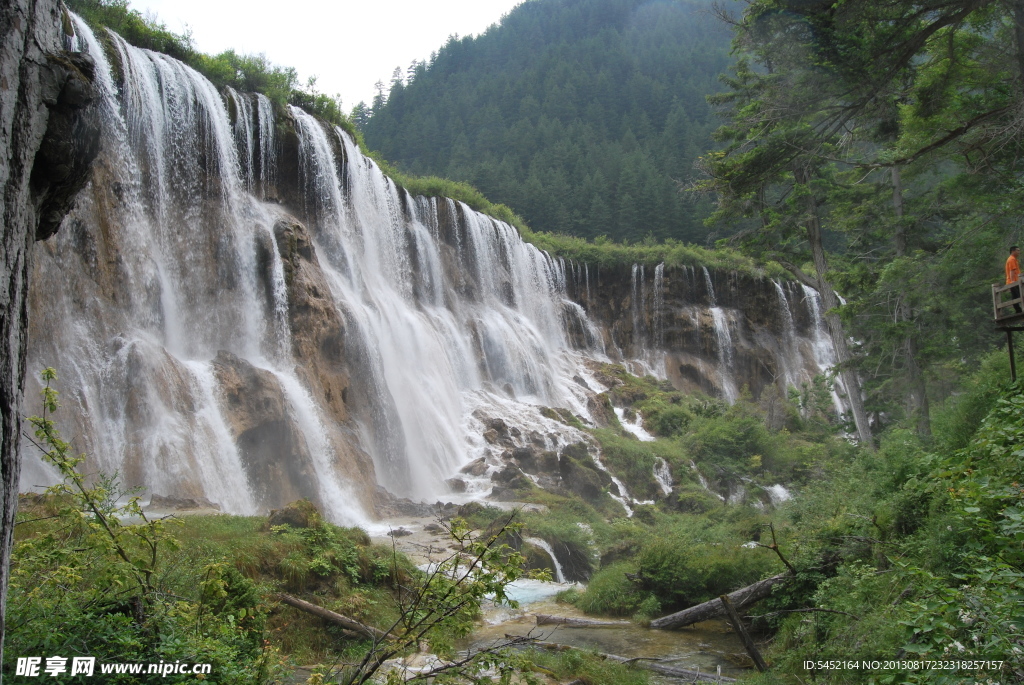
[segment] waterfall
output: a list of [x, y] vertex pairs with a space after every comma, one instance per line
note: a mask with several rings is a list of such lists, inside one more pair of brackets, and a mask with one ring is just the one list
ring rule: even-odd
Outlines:
[[702, 268], [706, 290], [710, 306], [715, 308], [717, 305], [715, 293], [711, 278], [707, 268], [702, 266]]
[[796, 340], [796, 331], [793, 318], [785, 292], [780, 283], [772, 279], [772, 284], [776, 293], [779, 310], [782, 316], [782, 323], [783, 335], [782, 342], [783, 354], [781, 359], [784, 383], [787, 387], [796, 384], [794, 376], [790, 368], [790, 360], [796, 356], [797, 345]]
[[[805, 304], [812, 318], [814, 330], [813, 335], [813, 341], [814, 359], [822, 373], [828, 373], [835, 363], [834, 349], [822, 315], [822, 306], [819, 293], [814, 289], [802, 283]], [[845, 389], [842, 385], [841, 378], [837, 375], [834, 380], [831, 395], [836, 412], [840, 414], [846, 411], [846, 405], [840, 393], [845, 394]]]
[[646, 327], [644, 319], [644, 266], [640, 264], [633, 264], [631, 271], [631, 309], [633, 329], [633, 344], [634, 354], [638, 357], [642, 355], [642, 351], [648, 348], [647, 342]]
[[564, 575], [563, 569], [553, 549], [549, 543], [543, 539], [531, 537], [522, 539], [526, 542], [546, 552], [552, 561], [555, 572], [555, 582], [564, 585], [567, 581]]
[[691, 470], [695, 473], [702, 488], [720, 500], [724, 502], [726, 498], [710, 488], [710, 486], [707, 480], [699, 470], [696, 464], [692, 459], [690, 462]]
[[[61, 375], [67, 418], [94, 470], [121, 473], [127, 482], [157, 494], [208, 498], [230, 513], [254, 514], [302, 496], [311, 497], [338, 523], [363, 524], [368, 520], [377, 483], [399, 496], [431, 498], [446, 491], [443, 481], [480, 454], [479, 437], [467, 433], [468, 418], [479, 406], [498, 416], [520, 412], [524, 403], [562, 407], [588, 418], [587, 399], [572, 380], [583, 363], [566, 338], [566, 311], [583, 321], [593, 353], [600, 354], [600, 334], [579, 305], [568, 300], [566, 265], [523, 241], [515, 229], [451, 200], [413, 197], [381, 173], [348, 134], [296, 108], [278, 109], [264, 96], [217, 90], [202, 75], [168, 56], [137, 48], [110, 33], [110, 59], [88, 27], [76, 16], [77, 46], [93, 55], [102, 95], [103, 136], [94, 178], [58, 235], [40, 248], [32, 285], [33, 328], [29, 367], [56, 366]], [[24, 484], [52, 483], [55, 474], [27, 462]], [[277, 133], [282, 124], [295, 126], [289, 141]], [[295, 151], [287, 166], [281, 162], [285, 144]], [[584, 264], [582, 278], [590, 291], [589, 271]]]
[[633, 421], [628, 420], [625, 416], [625, 410], [621, 407], [614, 407], [613, 410], [623, 428], [641, 441], [646, 442], [654, 441], [656, 438], [643, 427], [642, 418], [638, 412], [635, 412], [635, 417]]
[[654, 338], [654, 344], [660, 347], [664, 347], [665, 340], [664, 331], [664, 272], [665, 266], [663, 262], [657, 265], [655, 269], [654, 280], [653, 315], [655, 333]]
[[716, 336], [719, 365], [719, 375], [723, 392], [725, 399], [731, 403], [737, 399], [738, 393], [733, 376], [733, 344], [731, 334], [729, 330], [729, 322], [724, 311], [719, 307], [713, 306], [710, 310]]
[[672, 477], [670, 468], [667, 462], [662, 457], [657, 457], [653, 469], [654, 478], [665, 496], [671, 495], [672, 491]]

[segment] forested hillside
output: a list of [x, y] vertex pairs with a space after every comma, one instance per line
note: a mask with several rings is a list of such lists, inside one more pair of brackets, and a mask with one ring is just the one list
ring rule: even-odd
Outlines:
[[723, 89], [717, 78], [728, 68], [729, 28], [710, 14], [711, 3], [700, 0], [669, 2], [662, 0], [532, 0], [515, 9], [498, 25], [477, 38], [452, 38], [427, 63], [413, 64], [405, 75], [397, 69], [388, 94], [382, 89], [371, 106], [359, 105], [353, 115], [371, 147], [409, 173], [438, 175], [473, 184], [492, 200], [507, 204], [537, 230], [636, 241], [648, 236], [704, 243], [708, 232], [701, 222], [709, 213], [708, 205], [678, 188], [693, 175], [694, 160], [711, 146], [710, 134], [718, 124], [704, 97]]

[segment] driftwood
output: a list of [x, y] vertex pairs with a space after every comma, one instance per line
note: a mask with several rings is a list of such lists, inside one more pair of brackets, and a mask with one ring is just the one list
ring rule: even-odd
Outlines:
[[570, 627], [619, 627], [631, 625], [630, 621], [610, 621], [558, 616], [542, 614], [535, 614], [536, 625], [562, 625]]
[[[720, 599], [716, 598], [689, 608], [652, 621], [649, 627], [657, 629], [675, 629], [726, 615], [725, 609]], [[728, 595], [729, 600], [738, 611], [742, 611], [757, 601], [766, 597], [770, 594], [774, 586], [791, 578], [791, 574], [783, 573], [760, 581], [740, 589]]]
[[[605, 653], [595, 653], [598, 657], [610, 661], [627, 664], [653, 672], [666, 677], [684, 679], [693, 682], [716, 682], [727, 683], [736, 682], [735, 679], [711, 673], [704, 673], [681, 668], [667, 666], [654, 662], [646, 658], [631, 658]], [[562, 644], [536, 640], [521, 646], [535, 646], [554, 651], [568, 651], [576, 648]]]
[[316, 605], [283, 593], [278, 593], [277, 597], [286, 604], [334, 623], [354, 632], [379, 640], [384, 640], [388, 636], [382, 631], [345, 616]]

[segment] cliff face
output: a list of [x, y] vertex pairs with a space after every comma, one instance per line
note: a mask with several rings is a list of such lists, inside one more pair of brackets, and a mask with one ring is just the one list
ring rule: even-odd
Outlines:
[[677, 389], [734, 399], [745, 386], [756, 399], [769, 386], [785, 391], [786, 386], [808, 382], [832, 363], [816, 293], [793, 282], [780, 282], [739, 272], [695, 267], [645, 267], [637, 265], [594, 269], [572, 265], [567, 269], [567, 294], [583, 307], [601, 331], [606, 351], [619, 360], [645, 360], [656, 375], [664, 374]]
[[0, 523], [0, 653], [1, 657], [8, 568], [21, 465], [20, 444], [28, 317], [28, 292], [34, 239], [48, 237], [57, 229], [75, 196], [88, 179], [88, 169], [96, 150], [98, 130], [91, 106], [93, 98], [93, 64], [87, 56], [65, 53], [63, 27], [67, 27], [57, 2], [49, 0], [11, 0], [0, 5], [0, 160], [0, 282], [4, 283], [0, 291], [0, 475], [2, 479], [2, 519]]
[[[432, 501], [439, 497], [479, 497], [509, 489], [527, 473], [545, 487], [612, 493], [628, 509], [637, 502], [601, 463], [599, 446], [579, 426], [613, 422], [598, 363], [615, 359], [670, 380], [679, 387], [734, 398], [745, 385], [756, 395], [771, 384], [798, 383], [821, 369], [815, 303], [796, 286], [724, 272], [632, 266], [614, 270], [564, 263], [523, 242], [515, 229], [445, 198], [413, 197], [385, 177], [346, 134], [295, 108], [275, 108], [264, 96], [218, 91], [198, 74], [170, 58], [134, 48], [113, 36], [105, 50], [79, 21], [77, 47], [95, 60], [103, 135], [90, 183], [58, 234], [41, 244], [32, 276], [30, 367], [55, 366], [61, 374], [66, 434], [76, 435], [94, 470], [115, 472], [152, 494], [210, 501], [231, 512], [256, 513], [307, 496], [338, 522], [363, 525], [377, 514], [402, 508], [395, 496]], [[28, 487], [53, 479], [37, 461], [22, 481]]]

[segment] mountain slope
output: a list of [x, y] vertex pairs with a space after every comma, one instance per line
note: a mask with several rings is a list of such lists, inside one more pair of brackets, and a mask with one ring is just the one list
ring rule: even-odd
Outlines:
[[708, 12], [711, 3], [698, 0], [532, 0], [514, 9], [501, 23], [477, 38], [452, 38], [429, 62], [411, 68], [408, 82], [394, 78], [390, 93], [356, 116], [369, 146], [411, 173], [440, 175], [472, 183], [493, 200], [510, 205], [536, 229], [635, 241], [648, 236], [703, 242], [707, 234], [700, 221], [708, 213], [702, 202], [679, 191], [679, 183], [691, 175], [694, 159], [711, 146], [710, 133], [717, 125], [704, 97], [721, 89], [716, 80], [728, 65], [729, 31]]

